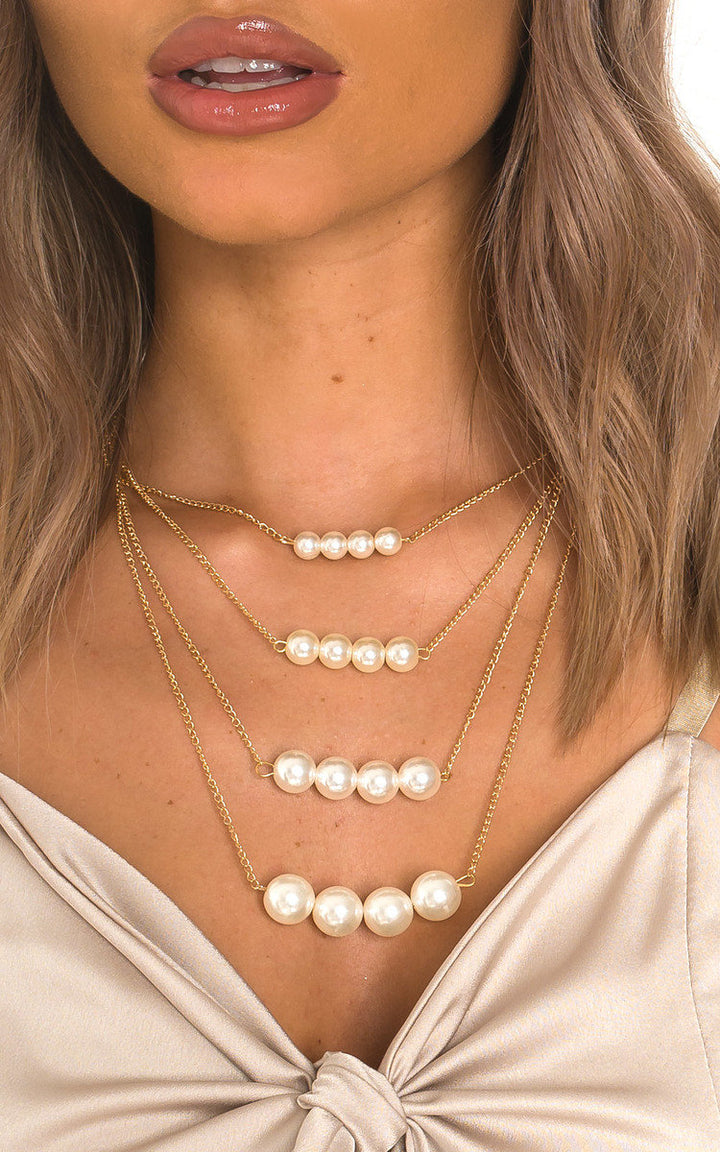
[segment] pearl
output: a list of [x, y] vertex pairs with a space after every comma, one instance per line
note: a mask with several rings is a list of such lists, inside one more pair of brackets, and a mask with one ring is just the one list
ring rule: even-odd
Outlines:
[[440, 921], [449, 918], [457, 911], [462, 899], [462, 891], [457, 882], [449, 873], [438, 870], [424, 872], [413, 884], [411, 891], [411, 900], [416, 912], [425, 919], [432, 921]]
[[402, 672], [412, 670], [417, 666], [419, 659], [418, 645], [412, 638], [405, 636], [398, 636], [388, 641], [385, 651], [385, 662], [393, 671]]
[[358, 772], [356, 786], [358, 794], [365, 800], [374, 804], [381, 804], [390, 801], [397, 793], [399, 785], [399, 779], [397, 771], [389, 763], [375, 759], [363, 765]]
[[348, 888], [341, 886], [332, 886], [321, 891], [315, 899], [312, 914], [313, 919], [318, 928], [327, 935], [334, 937], [348, 936], [358, 928], [363, 919], [363, 904], [358, 895]]
[[332, 756], [324, 759], [318, 764], [315, 774], [315, 787], [320, 794], [331, 799], [344, 799], [351, 795], [355, 789], [357, 780], [357, 772], [353, 764], [348, 759]]
[[303, 878], [294, 874], [282, 874], [270, 881], [263, 894], [263, 904], [269, 916], [280, 924], [298, 924], [309, 916], [313, 908], [315, 896], [312, 886]]
[[336, 531], [330, 531], [323, 535], [320, 542], [320, 550], [325, 557], [332, 560], [337, 560], [345, 556], [348, 550], [348, 542], [346, 536], [340, 532]]
[[273, 778], [275, 782], [283, 791], [296, 794], [304, 792], [311, 787], [314, 781], [316, 769], [315, 763], [310, 756], [300, 750], [291, 750], [282, 753], [277, 757], [273, 765]]
[[389, 556], [394, 555], [400, 551], [403, 542], [401, 534], [397, 529], [390, 527], [383, 527], [375, 533], [374, 541], [376, 550], [383, 555]]
[[293, 549], [296, 555], [301, 558], [307, 560], [316, 558], [320, 554], [321, 548], [321, 543], [320, 538], [316, 533], [308, 531], [303, 531], [296, 536], [293, 542]]
[[351, 555], [356, 558], [365, 558], [375, 551], [375, 541], [374, 537], [370, 532], [363, 530], [357, 530], [352, 532], [348, 538], [348, 550]]
[[292, 632], [287, 638], [285, 652], [288, 659], [296, 665], [307, 665], [315, 661], [319, 654], [320, 642], [316, 634], [308, 630], [299, 629]]
[[415, 756], [405, 761], [398, 771], [400, 791], [407, 797], [417, 800], [424, 800], [436, 794], [440, 787], [442, 778], [439, 769], [435, 763], [427, 757]]
[[378, 935], [385, 937], [397, 936], [408, 928], [413, 918], [413, 905], [407, 893], [393, 887], [382, 887], [375, 890], [365, 899], [363, 912], [365, 922], [369, 929]]
[[338, 669], [346, 667], [351, 661], [353, 649], [352, 643], [347, 636], [340, 634], [328, 634], [321, 639], [319, 650], [319, 660], [325, 666], [332, 669]]
[[363, 637], [354, 642], [352, 650], [352, 662], [358, 670], [369, 673], [377, 671], [384, 664], [385, 654], [384, 646], [378, 639], [371, 637]]

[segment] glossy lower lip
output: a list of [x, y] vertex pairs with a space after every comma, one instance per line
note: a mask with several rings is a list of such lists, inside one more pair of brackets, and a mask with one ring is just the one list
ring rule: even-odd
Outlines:
[[217, 89], [203, 89], [183, 80], [176, 74], [163, 77], [152, 75], [148, 80], [149, 91], [155, 103], [175, 121], [187, 128], [199, 132], [235, 136], [243, 136], [276, 131], [296, 126], [314, 117], [332, 102], [339, 93], [343, 74], [314, 72], [299, 80], [269, 88], [231, 94]]

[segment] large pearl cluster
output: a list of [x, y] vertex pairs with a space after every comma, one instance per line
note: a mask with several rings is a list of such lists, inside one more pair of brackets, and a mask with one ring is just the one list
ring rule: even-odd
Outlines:
[[327, 668], [340, 669], [348, 666], [351, 662], [356, 669], [368, 673], [377, 671], [384, 665], [397, 672], [408, 672], [417, 666], [419, 659], [419, 647], [416, 641], [406, 636], [393, 637], [385, 645], [377, 638], [366, 636], [352, 642], [345, 634], [332, 633], [320, 638], [313, 631], [298, 628], [286, 638], [284, 652], [288, 659], [296, 665], [309, 665], [318, 659]]
[[347, 759], [337, 756], [327, 757], [318, 764], [305, 752], [294, 749], [281, 753], [274, 762], [272, 776], [275, 782], [283, 791], [294, 794], [305, 792], [314, 785], [319, 793], [328, 799], [345, 799], [356, 791], [361, 798], [372, 804], [383, 804], [394, 798], [399, 791], [409, 799], [424, 800], [436, 795], [442, 780], [439, 768], [431, 759], [421, 756], [414, 756], [405, 761], [398, 770], [386, 761], [374, 760], [367, 762], [359, 770]]
[[375, 552], [385, 556], [395, 555], [400, 551], [403, 541], [401, 533], [393, 527], [383, 527], [374, 534], [364, 530], [354, 530], [348, 537], [338, 531], [330, 531], [321, 536], [311, 531], [300, 532], [293, 541], [293, 550], [298, 557], [308, 560], [314, 559], [321, 555], [334, 561], [348, 555], [360, 559], [366, 558]]
[[415, 914], [429, 921], [446, 920], [456, 912], [461, 902], [462, 894], [459, 884], [448, 872], [433, 870], [421, 874], [413, 883], [410, 894], [391, 886], [377, 888], [362, 901], [353, 890], [339, 885], [326, 888], [316, 895], [310, 883], [296, 874], [283, 874], [276, 877], [267, 885], [263, 895], [264, 907], [270, 917], [279, 924], [297, 924], [311, 915], [316, 926], [329, 937], [343, 937], [355, 931], [363, 921], [372, 932], [383, 937], [397, 936], [408, 928]]

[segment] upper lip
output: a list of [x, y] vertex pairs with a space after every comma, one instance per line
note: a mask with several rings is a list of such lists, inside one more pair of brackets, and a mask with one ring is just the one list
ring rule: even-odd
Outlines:
[[280, 23], [264, 16], [229, 18], [198, 16], [185, 22], [166, 37], [151, 56], [148, 65], [152, 73], [160, 77], [170, 75], [209, 59], [233, 55], [243, 58], [273, 59], [317, 72], [341, 72], [340, 65], [331, 55], [319, 46]]

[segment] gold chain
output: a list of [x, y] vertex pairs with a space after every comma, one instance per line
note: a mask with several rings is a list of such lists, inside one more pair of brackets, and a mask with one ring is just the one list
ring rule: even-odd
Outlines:
[[[168, 659], [162, 638], [143, 587], [126, 530], [123, 513], [124, 496], [118, 479], [116, 484], [117, 502], [117, 524], [122, 547], [139, 597], [145, 619], [153, 637], [167, 675], [187, 732], [204, 772], [216, 806], [232, 840], [249, 884], [254, 890], [263, 892], [267, 886], [260, 883], [245, 850], [241, 844], [223, 797], [206, 759], [187, 703]], [[478, 864], [515, 745], [560, 590], [575, 536], [573, 527], [552, 595], [546, 617], [520, 697], [482, 827], [472, 852], [468, 869], [456, 882], [462, 887], [474, 886]]]
[[204, 659], [179, 619], [169, 600], [140, 543], [129, 509], [126, 496], [118, 484], [116, 490], [119, 517], [124, 528], [123, 542], [129, 541], [130, 555], [126, 550], [126, 558], [132, 570], [137, 571], [132, 555], [132, 548], [135, 551], [155, 593], [175, 625], [188, 650], [201, 669], [221, 701], [224, 710], [230, 719], [258, 767], [266, 764], [257, 751], [246, 729], [229, 700], [218, 684]]
[[250, 885], [257, 891], [264, 891], [265, 887], [259, 882], [247, 855], [239, 840], [225, 802], [218, 785], [213, 776], [204, 754], [189, 708], [171, 666], [157, 625], [138, 573], [126, 533], [118, 501], [118, 529], [124, 554], [130, 568], [146, 621], [154, 639], [189, 737], [202, 766], [215, 803], [232, 839]]
[[469, 866], [465, 874], [456, 880], [460, 887], [470, 887], [474, 885], [477, 869], [500, 793], [515, 745], [544, 646], [551, 620], [559, 595], [571, 549], [575, 538], [575, 529], [573, 525], [565, 553], [550, 601], [546, 618], [538, 640], [525, 683], [523, 687], [497, 775], [494, 783], [490, 801], [479, 835], [472, 852]]
[[[132, 486], [151, 510], [168, 525], [208, 573], [214, 582], [224, 594], [246, 617], [260, 633], [266, 638], [276, 651], [283, 652], [285, 642], [269, 631], [239, 599], [232, 591], [203, 552], [175, 521], [156, 504], [154, 500], [131, 480]], [[118, 482], [122, 483], [125, 479], [126, 470], [122, 470]], [[129, 472], [126, 478], [131, 479]]]
[[[247, 607], [230, 588], [206, 555], [174, 519], [167, 514], [142, 487], [137, 485], [131, 473], [125, 468], [118, 478], [117, 484], [124, 483], [132, 487], [148, 507], [160, 518], [183, 543], [222, 592], [241, 612], [278, 653], [284, 653], [286, 646], [286, 641], [274, 635]], [[487, 588], [501, 570], [540, 512], [548, 493], [557, 487], [558, 480], [554, 475], [540, 497], [490, 569], [446, 625], [424, 646], [418, 649], [419, 659], [426, 660]]]
[[[212, 687], [233, 727], [240, 736], [254, 762], [257, 775], [271, 777], [273, 765], [261, 757], [229, 699], [221, 688], [202, 655], [178, 617], [140, 542], [125, 494], [118, 483], [116, 487], [119, 514], [122, 518], [127, 539], [147, 576], [151, 586], [174, 625], [191, 655]], [[560, 496], [560, 489], [556, 487], [550, 507], [541, 525], [536, 543], [526, 568], [513, 604], [466, 716], [459, 736], [454, 745], [446, 767], [440, 775], [444, 781], [449, 779], [456, 759], [485, 691], [489, 684], [502, 649], [509, 633], [553, 519]], [[270, 768], [268, 772], [260, 772], [261, 768]]]
[[503, 647], [509, 633], [548, 532], [560, 498], [560, 489], [557, 485], [551, 504], [550, 510], [542, 524], [535, 547], [526, 568], [513, 605], [491, 655], [480, 683], [467, 713], [460, 733], [454, 745], [442, 776], [444, 780], [449, 779], [466, 735], [489, 683]]
[[[142, 484], [135, 477], [128, 465], [124, 464], [121, 469], [121, 473], [137, 491], [186, 506], [238, 516], [246, 520], [275, 540], [286, 545], [294, 545], [294, 539], [267, 524], [243, 509], [225, 503], [192, 499], [168, 492], [158, 487]], [[548, 454], [544, 452], [525, 466], [466, 500], [456, 505], [406, 536], [400, 537], [404, 543], [413, 543], [449, 519], [464, 511], [525, 473], [544, 458]]]

